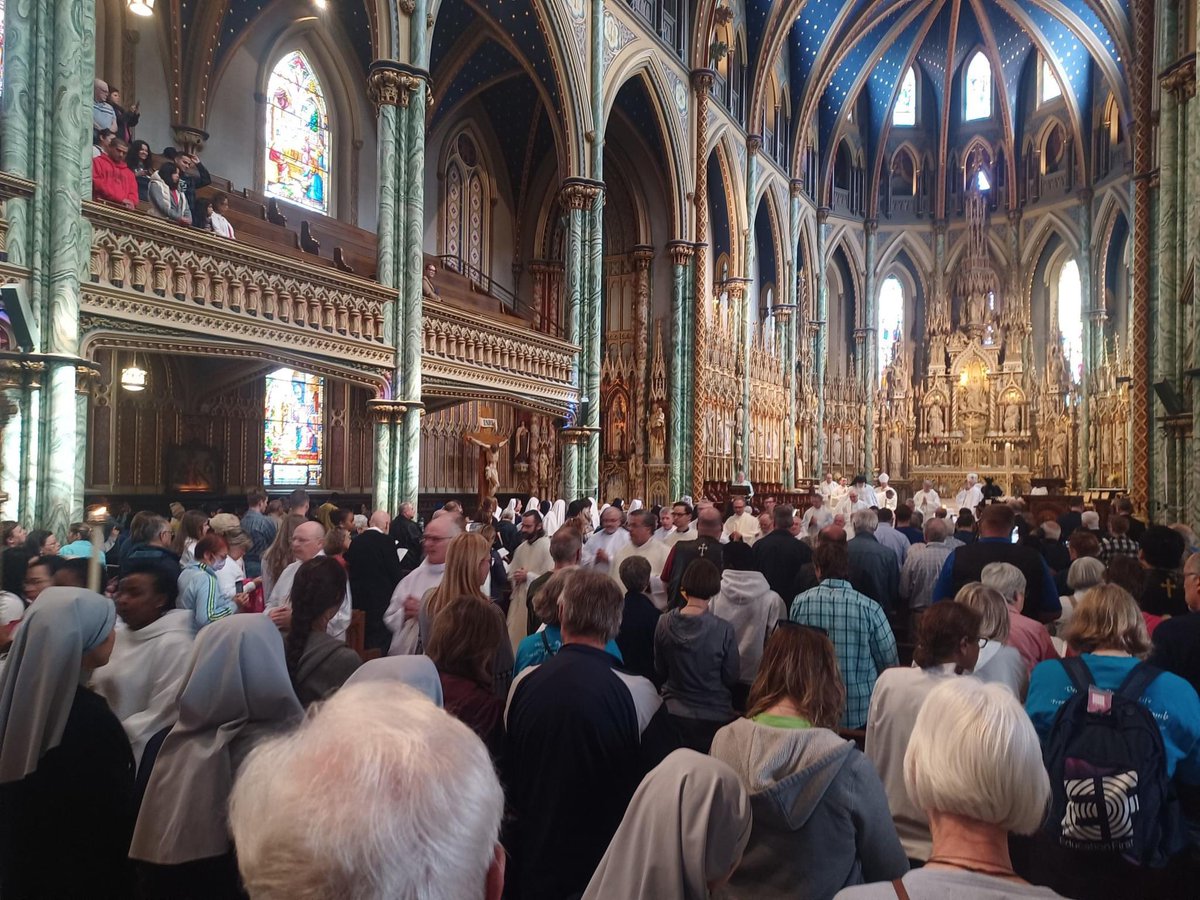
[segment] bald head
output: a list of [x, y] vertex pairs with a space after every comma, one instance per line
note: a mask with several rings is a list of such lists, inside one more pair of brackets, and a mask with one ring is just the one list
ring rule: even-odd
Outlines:
[[325, 528], [321, 523], [314, 521], [305, 521], [294, 530], [291, 542], [291, 548], [294, 560], [301, 562], [305, 562], [315, 557], [321, 549], [325, 535]]
[[381, 531], [387, 532], [390, 526], [391, 520], [390, 516], [385, 510], [375, 510], [369, 518], [368, 527], [377, 528]]
[[723, 525], [720, 513], [714, 506], [709, 505], [700, 511], [697, 517], [697, 531], [699, 535], [719, 538], [722, 532]]
[[457, 517], [450, 514], [434, 517], [424, 531], [423, 546], [426, 558], [430, 564], [439, 565], [444, 563], [449, 542], [462, 531], [457, 522]]

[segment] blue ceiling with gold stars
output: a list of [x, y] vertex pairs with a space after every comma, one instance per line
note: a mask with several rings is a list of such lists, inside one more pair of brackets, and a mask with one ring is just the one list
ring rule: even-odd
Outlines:
[[[364, 77], [372, 59], [372, 44], [369, 19], [363, 0], [327, 0], [323, 9], [314, 4], [311, 14], [318, 17], [329, 17], [339, 23], [348, 38]], [[272, 4], [272, 0], [227, 0], [221, 22], [214, 55], [214, 63], [218, 64], [235, 44], [239, 34], [243, 33], [265, 8]], [[199, 7], [205, 0], [180, 0], [180, 22], [185, 46]]]

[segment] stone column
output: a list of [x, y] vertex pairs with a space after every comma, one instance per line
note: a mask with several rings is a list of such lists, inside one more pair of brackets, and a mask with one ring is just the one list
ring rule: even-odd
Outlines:
[[801, 198], [804, 181], [795, 179], [790, 182], [789, 226], [790, 255], [792, 260], [785, 297], [785, 307], [789, 312], [783, 327], [784, 343], [782, 358], [785, 369], [784, 386], [787, 393], [787, 409], [784, 439], [785, 463], [783, 467], [783, 484], [786, 490], [794, 489], [796, 480], [796, 435], [798, 370], [797, 355], [799, 319], [798, 283], [800, 268], [799, 242], [801, 222]]
[[[630, 411], [633, 441], [632, 456], [636, 460], [635, 469], [639, 478], [647, 461], [648, 436], [647, 432], [649, 385], [649, 365], [650, 337], [649, 324], [651, 305], [652, 266], [655, 252], [653, 246], [640, 245], [634, 248], [633, 256], [637, 273], [637, 291], [634, 309], [634, 359], [636, 378], [636, 389], [632, 395], [632, 407]], [[637, 483], [635, 487], [639, 495], [644, 494], [645, 484]]]
[[563, 433], [563, 492], [566, 499], [576, 499], [584, 491], [597, 489], [599, 472], [598, 468], [600, 344], [601, 283], [592, 277], [592, 256], [600, 251], [599, 239], [593, 240], [593, 227], [599, 220], [593, 209], [602, 196], [603, 185], [590, 179], [570, 178], [564, 181], [560, 193], [560, 203], [567, 212], [568, 223], [564, 296], [564, 337], [580, 347], [572, 382], [579, 393], [579, 405]]
[[375, 505], [395, 515], [400, 503], [417, 501], [420, 441], [422, 334], [421, 294], [424, 162], [424, 117], [426, 80], [418, 70], [388, 59], [373, 63], [368, 76], [368, 94], [377, 111], [379, 189], [377, 239], [378, 251], [377, 279], [396, 293], [384, 321], [384, 341], [393, 349], [390, 395], [379, 399], [375, 421]]
[[742, 398], [741, 405], [743, 409], [741, 442], [742, 454], [736, 465], [749, 476], [751, 455], [751, 366], [754, 318], [757, 310], [757, 295], [761, 293], [761, 278], [754, 278], [756, 251], [754, 220], [756, 211], [754, 202], [758, 168], [758, 157], [761, 147], [761, 135], [750, 134], [746, 139], [747, 154], [746, 171], [746, 230], [744, 244], [743, 282], [741, 302], [741, 320], [740, 349], [742, 376]]
[[1152, 392], [1151, 340], [1151, 269], [1152, 215], [1150, 178], [1154, 165], [1152, 103], [1154, 67], [1154, 14], [1156, 4], [1151, 0], [1132, 0], [1130, 11], [1133, 29], [1133, 52], [1129, 61], [1133, 118], [1132, 141], [1134, 175], [1131, 267], [1132, 271], [1131, 369], [1132, 377], [1130, 394], [1131, 432], [1130, 450], [1134, 465], [1129, 493], [1136, 509], [1146, 512], [1150, 520], [1161, 520], [1152, 503], [1152, 473], [1154, 469], [1151, 414], [1156, 402]]
[[878, 220], [869, 219], [864, 222], [865, 243], [864, 310], [864, 358], [865, 415], [863, 445], [866, 473], [868, 480], [872, 480], [875, 467], [874, 448], [875, 426], [875, 397], [879, 381], [878, 338], [878, 305], [876, 267]]
[[90, 229], [81, 212], [81, 201], [90, 198], [90, 75], [94, 70], [94, 6], [66, 0], [44, 0], [9, 4], [6, 9], [5, 84], [0, 109], [0, 167], [37, 185], [30, 195], [11, 198], [6, 202], [8, 263], [29, 273], [24, 286], [26, 311], [37, 327], [37, 338], [24, 343], [35, 354], [42, 354], [46, 369], [37, 418], [28, 422], [38, 437], [28, 448], [37, 460], [21, 459], [22, 474], [35, 479], [16, 514], [23, 522], [36, 523], [64, 537], [69, 523], [83, 516], [82, 463], [77, 459], [86, 437], [80, 434], [76, 392], [81, 286], [88, 273]]
[[670, 500], [683, 495], [685, 458], [683, 452], [685, 444], [684, 433], [691, 420], [688, 405], [687, 376], [695, 363], [694, 355], [690, 361], [686, 349], [695, 345], [690, 340], [688, 311], [689, 307], [688, 283], [692, 280], [691, 264], [694, 253], [693, 245], [684, 241], [674, 241], [667, 246], [672, 258], [671, 339], [671, 371], [668, 450]]
[[707, 283], [708, 252], [707, 237], [707, 118], [708, 102], [716, 73], [709, 69], [699, 69], [692, 72], [692, 83], [696, 96], [695, 116], [696, 128], [696, 174], [694, 200], [696, 221], [695, 270], [693, 305], [694, 320], [692, 342], [694, 380], [691, 395], [692, 412], [691, 427], [691, 471], [690, 484], [682, 486], [696, 497], [702, 495], [705, 478], [705, 457], [708, 449], [705, 428], [705, 415], [708, 404], [707, 376], [702, 363], [708, 340], [709, 293]]
[[817, 211], [817, 267], [816, 313], [810, 325], [815, 331], [813, 352], [814, 382], [817, 402], [816, 429], [816, 471], [823, 472], [825, 461], [825, 437], [824, 424], [826, 404], [825, 389], [828, 333], [828, 286], [827, 271], [828, 217], [830, 211], [828, 207], [820, 207]]
[[1080, 204], [1079, 212], [1081, 253], [1077, 261], [1081, 282], [1081, 305], [1083, 313], [1083, 369], [1080, 387], [1078, 450], [1078, 487], [1083, 490], [1098, 486], [1092, 482], [1098, 473], [1091, 472], [1090, 465], [1092, 443], [1090, 410], [1092, 390], [1097, 362], [1093, 322], [1095, 299], [1092, 287], [1092, 191], [1085, 188], [1079, 192]]

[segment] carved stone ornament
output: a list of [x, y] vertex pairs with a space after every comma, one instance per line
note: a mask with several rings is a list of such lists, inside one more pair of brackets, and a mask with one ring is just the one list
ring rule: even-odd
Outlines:
[[421, 86], [423, 79], [418, 76], [386, 64], [376, 64], [368, 74], [367, 85], [369, 98], [377, 110], [385, 104], [407, 108], [412, 96]]
[[416, 5], [415, 0], [397, 0], [397, 4], [400, 10], [406, 15], [412, 16], [414, 14]]
[[1175, 94], [1178, 102], [1185, 102], [1196, 95], [1196, 61], [1194, 56], [1174, 67], [1160, 78], [1160, 85], [1163, 91]]
[[367, 403], [367, 408], [373, 420], [378, 424], [390, 424], [401, 421], [409, 408], [407, 404], [399, 401], [383, 399], [369, 399]]
[[560, 202], [567, 210], [586, 210], [591, 209], [593, 205], [602, 195], [604, 188], [603, 183], [584, 179], [569, 179], [564, 182], [560, 192]]
[[688, 264], [694, 255], [695, 251], [694, 246], [690, 243], [682, 241], [677, 241], [669, 244], [667, 248], [671, 256], [673, 264], [679, 266], [684, 266]]
[[696, 92], [703, 94], [711, 92], [715, 79], [716, 73], [711, 69], [704, 68], [693, 70], [691, 77], [693, 87]]

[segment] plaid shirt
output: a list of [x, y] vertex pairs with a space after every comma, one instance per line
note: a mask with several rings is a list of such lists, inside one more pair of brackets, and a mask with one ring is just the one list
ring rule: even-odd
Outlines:
[[899, 662], [895, 638], [882, 607], [872, 599], [854, 590], [848, 581], [830, 578], [796, 597], [791, 607], [791, 621], [825, 630], [833, 643], [847, 694], [846, 708], [841, 723], [844, 728], [862, 728], [866, 723], [871, 695], [879, 673]]
[[1121, 536], [1114, 536], [1107, 538], [1102, 541], [1101, 559], [1106, 565], [1118, 556], [1128, 556], [1134, 559], [1138, 558], [1140, 547], [1138, 543], [1126, 535]]

